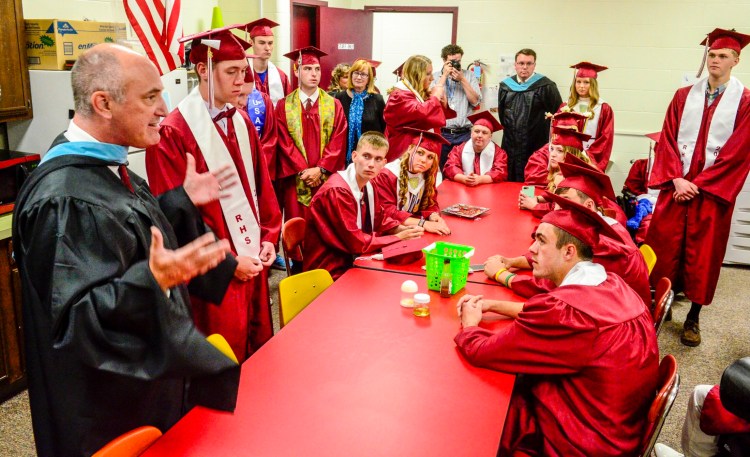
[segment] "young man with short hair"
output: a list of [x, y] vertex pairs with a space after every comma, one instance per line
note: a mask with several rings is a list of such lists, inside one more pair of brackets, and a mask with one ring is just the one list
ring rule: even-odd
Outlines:
[[[195, 154], [198, 170], [210, 170], [227, 164], [239, 181], [238, 185], [225, 189], [220, 200], [200, 209], [204, 220], [219, 238], [229, 240], [239, 263], [229, 289], [221, 303], [213, 303], [194, 297], [193, 314], [198, 327], [207, 334], [222, 333], [240, 361], [244, 360], [273, 336], [273, 331], [268, 284], [268, 268], [276, 258], [275, 246], [280, 235], [281, 215], [255, 127], [244, 113], [233, 106], [242, 90], [248, 65], [245, 50], [249, 45], [225, 28], [182, 38], [193, 42], [190, 56], [201, 82], [162, 122], [160, 127], [161, 141], [146, 150], [146, 164], [150, 185], [156, 194], [168, 191], [182, 182], [188, 152]], [[220, 41], [219, 49], [210, 48], [203, 40]]]
[[[550, 194], [563, 208], [545, 215], [535, 233], [531, 250], [534, 277], [553, 282], [554, 290], [532, 297], [524, 303], [490, 300], [480, 296], [463, 296], [457, 305], [463, 328], [454, 339], [458, 349], [471, 364], [504, 372], [522, 374], [517, 378], [497, 455], [576, 455], [599, 456], [636, 455], [641, 445], [648, 410], [656, 389], [659, 363], [658, 345], [650, 312], [641, 299], [621, 278], [592, 261], [593, 247], [598, 244], [599, 233], [613, 235], [610, 225], [591, 210]], [[496, 333], [479, 327], [484, 312], [493, 312], [513, 318], [513, 322]]]
[[700, 345], [699, 314], [703, 306], [709, 305], [713, 300], [729, 236], [735, 201], [744, 184], [750, 169], [748, 154], [750, 147], [750, 91], [738, 80], [731, 76], [732, 69], [739, 63], [739, 51], [750, 42], [750, 36], [729, 30], [714, 29], [702, 44], [706, 44], [709, 75], [692, 86], [682, 88], [677, 91], [667, 111], [649, 182], [649, 188], [660, 189], [646, 241], [656, 252], [657, 261], [651, 275], [654, 281], [665, 276], [670, 279], [675, 289], [683, 291], [692, 304], [683, 326], [681, 341], [686, 346]]
[[246, 31], [246, 38], [252, 46], [252, 51], [257, 57], [252, 60], [254, 81], [257, 89], [270, 97], [274, 105], [292, 91], [291, 84], [287, 75], [271, 62], [275, 42], [275, 38], [271, 29], [279, 24], [265, 18], [261, 18], [237, 28]]
[[363, 133], [352, 155], [352, 162], [347, 169], [334, 173], [313, 198], [310, 208], [310, 217], [307, 224], [304, 245], [304, 270], [310, 270], [319, 268], [327, 269], [335, 280], [352, 266], [353, 258], [359, 255], [373, 253], [383, 247], [398, 241], [420, 237], [425, 230], [421, 227], [405, 227], [396, 220], [385, 215], [370, 182], [380, 171], [386, 163], [388, 143], [384, 135], [378, 132], [371, 131]]
[[502, 182], [507, 179], [507, 153], [491, 140], [493, 132], [502, 130], [502, 126], [496, 118], [488, 111], [485, 111], [468, 116], [469, 121], [473, 123], [471, 129], [470, 140], [456, 146], [449, 152], [448, 159], [443, 169], [443, 175], [446, 179], [456, 181], [471, 187], [483, 184]]

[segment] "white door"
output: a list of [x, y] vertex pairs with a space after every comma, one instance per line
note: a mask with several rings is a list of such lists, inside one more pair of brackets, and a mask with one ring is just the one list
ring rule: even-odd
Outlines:
[[449, 13], [411, 13], [389, 12], [375, 12], [373, 23], [373, 46], [372, 59], [382, 62], [377, 71], [377, 77], [376, 84], [384, 96], [388, 89], [395, 85], [397, 77], [391, 73], [409, 57], [416, 54], [424, 55], [432, 60], [434, 71], [438, 70], [443, 63], [439, 53], [443, 47], [451, 43], [453, 22], [453, 15]]

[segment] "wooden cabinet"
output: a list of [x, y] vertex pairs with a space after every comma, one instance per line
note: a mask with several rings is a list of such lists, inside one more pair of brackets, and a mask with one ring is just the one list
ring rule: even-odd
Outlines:
[[0, 4], [0, 53], [0, 122], [15, 120], [30, 119], [32, 115], [31, 96], [25, 44], [26, 44], [25, 31], [22, 9], [22, 0], [2, 0]]
[[15, 394], [26, 387], [26, 380], [25, 363], [23, 353], [23, 334], [22, 323], [20, 278], [18, 269], [12, 258], [12, 242], [9, 238], [0, 241], [0, 402]]

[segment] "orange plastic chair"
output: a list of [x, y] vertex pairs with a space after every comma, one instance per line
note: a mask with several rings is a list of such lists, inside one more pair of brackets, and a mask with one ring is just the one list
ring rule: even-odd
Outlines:
[[655, 300], [652, 313], [652, 316], [657, 336], [658, 336], [662, 326], [668, 313], [671, 308], [674, 297], [674, 292], [671, 286], [671, 282], [667, 277], [662, 277], [657, 284], [655, 292]]
[[639, 249], [643, 256], [647, 266], [650, 275], [657, 260], [656, 254], [650, 246], [646, 244], [642, 244]]
[[651, 453], [668, 414], [673, 404], [679, 390], [680, 378], [677, 372], [677, 363], [675, 358], [671, 354], [665, 356], [662, 360], [659, 367], [659, 381], [657, 387], [656, 397], [652, 403], [647, 416], [647, 423], [642, 443], [640, 457], [649, 457]]
[[158, 428], [151, 426], [142, 426], [120, 436], [111, 441], [97, 452], [93, 454], [93, 457], [135, 457], [139, 456], [143, 453], [158, 439], [162, 436], [162, 432]]
[[328, 270], [316, 269], [288, 277], [281, 280], [279, 284], [279, 307], [280, 327], [285, 326], [309, 304], [332, 284], [333, 280]]
[[283, 254], [286, 266], [287, 276], [291, 276], [290, 261], [290, 254], [296, 251], [299, 259], [302, 259], [302, 243], [305, 237], [306, 221], [300, 217], [296, 217], [287, 221], [283, 224], [281, 237], [284, 254]]

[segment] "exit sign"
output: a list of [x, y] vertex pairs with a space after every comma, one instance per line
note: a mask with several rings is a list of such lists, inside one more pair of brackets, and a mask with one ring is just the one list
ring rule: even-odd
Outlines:
[[338, 50], [354, 50], [354, 44], [352, 43], [338, 43]]

